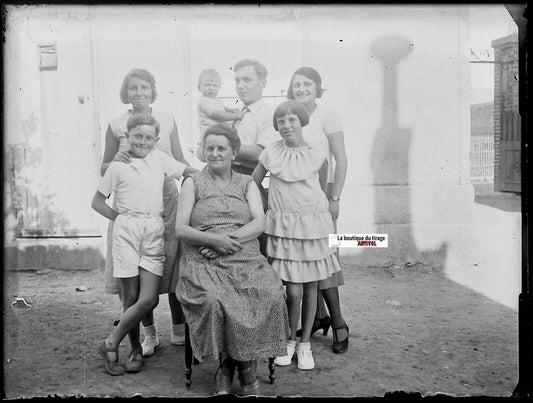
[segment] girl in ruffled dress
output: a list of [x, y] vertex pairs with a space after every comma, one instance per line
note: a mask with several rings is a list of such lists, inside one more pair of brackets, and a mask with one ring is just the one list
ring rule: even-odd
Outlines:
[[[298, 368], [306, 370], [315, 368], [310, 345], [310, 337], [316, 309], [317, 282], [328, 277], [341, 269], [333, 248], [329, 248], [328, 239], [334, 229], [327, 199], [319, 184], [319, 171], [327, 156], [327, 150], [317, 148], [306, 143], [302, 134], [302, 128], [310, 122], [308, 113], [303, 104], [290, 100], [279, 105], [274, 112], [273, 119], [274, 128], [280, 133], [282, 139], [267, 146], [259, 156], [259, 162], [252, 175], [255, 182], [260, 185], [268, 171], [270, 172], [268, 200], [268, 210], [266, 214], [265, 232], [268, 236], [267, 253], [271, 264], [286, 286], [290, 333], [287, 345], [287, 355], [276, 358], [275, 363], [281, 366], [290, 365], [295, 352], [298, 360]], [[301, 309], [302, 335], [297, 343], [296, 332], [300, 316], [300, 305]]]

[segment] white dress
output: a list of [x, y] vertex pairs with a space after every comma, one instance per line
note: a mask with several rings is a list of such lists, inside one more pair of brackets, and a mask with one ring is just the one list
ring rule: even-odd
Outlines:
[[[309, 124], [303, 128], [303, 135], [305, 140], [311, 144], [313, 144], [322, 149], [328, 150], [328, 158], [327, 183], [330, 184], [334, 182], [335, 162], [332, 152], [329, 146], [328, 136], [334, 133], [343, 131], [343, 125], [340, 118], [333, 108], [319, 103], [310, 116]], [[327, 279], [319, 281], [318, 289], [326, 289], [339, 286], [344, 284], [344, 280], [342, 271], [338, 271]]]
[[311, 145], [294, 148], [286, 146], [282, 139], [265, 147], [258, 160], [270, 173], [268, 200], [268, 209], [266, 215], [265, 232], [268, 236], [267, 243], [267, 254], [272, 260], [271, 264], [282, 280], [297, 283], [322, 280], [339, 271], [340, 267], [333, 248], [328, 247], [329, 234], [333, 233], [333, 224], [327, 199], [320, 186], [318, 172], [326, 157], [324, 150]]
[[330, 134], [343, 131], [343, 125], [341, 120], [337, 113], [331, 108], [322, 104], [318, 104], [310, 117], [309, 123], [303, 129], [303, 137], [308, 143], [314, 145], [320, 149], [328, 150], [328, 155], [327, 159], [328, 163], [328, 168], [327, 183], [332, 183], [334, 180], [335, 162], [331, 151], [329, 147], [328, 137]]

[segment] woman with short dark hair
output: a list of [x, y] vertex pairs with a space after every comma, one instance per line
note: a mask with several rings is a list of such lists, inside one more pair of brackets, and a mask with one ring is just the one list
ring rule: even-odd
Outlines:
[[[335, 233], [337, 230], [337, 219], [339, 215], [340, 198], [344, 185], [347, 169], [347, 159], [345, 149], [343, 127], [342, 122], [335, 110], [325, 105], [316, 102], [316, 99], [321, 98], [324, 92], [321, 75], [312, 67], [301, 67], [295, 71], [291, 79], [287, 94], [287, 99], [292, 99], [301, 104], [306, 108], [309, 114], [309, 123], [304, 129], [304, 138], [308, 142], [329, 150], [327, 162], [321, 171], [321, 182], [329, 202], [329, 210], [333, 218]], [[342, 271], [338, 271], [328, 278], [318, 282], [319, 294], [315, 322], [312, 329], [312, 333], [322, 329], [325, 335], [331, 325], [333, 329], [333, 342], [332, 349], [334, 353], [342, 353], [347, 350], [349, 341], [349, 329], [342, 315], [339, 296], [338, 287], [344, 283]], [[331, 318], [328, 316], [324, 304], [324, 300], [329, 311]]]
[[[127, 138], [127, 121], [133, 114], [145, 114], [153, 117], [159, 123], [159, 137], [156, 147], [186, 165], [190, 166], [184, 157], [180, 144], [176, 122], [171, 113], [153, 109], [151, 105], [157, 98], [156, 82], [154, 77], [147, 69], [135, 68], [128, 72], [124, 78], [119, 93], [121, 102], [132, 106], [125, 113], [111, 120], [108, 125], [106, 132], [105, 149], [101, 169], [102, 176], [112, 161], [120, 161], [128, 164], [131, 160]], [[174, 233], [175, 219], [177, 207], [178, 189], [175, 180], [171, 178], [166, 178], [163, 191], [165, 231], [164, 237], [165, 247], [165, 260], [164, 271], [159, 292], [161, 294], [168, 293], [169, 304], [172, 318], [171, 344], [184, 345], [184, 321], [182, 311], [174, 292], [178, 279], [177, 257], [178, 251], [178, 242]], [[142, 356], [148, 356], [153, 354], [155, 349], [160, 343], [152, 312], [143, 322], [144, 339], [142, 345], [139, 344], [139, 329], [129, 334], [132, 347], [136, 353], [134, 359], [129, 365], [139, 367], [142, 362]], [[105, 292], [112, 294], [121, 294], [120, 282], [111, 276], [113, 272], [111, 255], [112, 245], [110, 240], [114, 222], [110, 221], [108, 232], [105, 272]]]

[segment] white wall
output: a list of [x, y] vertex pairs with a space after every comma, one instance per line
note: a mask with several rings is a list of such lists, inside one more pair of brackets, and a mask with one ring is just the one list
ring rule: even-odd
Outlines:
[[[40, 111], [41, 105], [35, 102], [41, 91], [33, 61], [36, 43], [26, 40], [28, 20], [36, 38], [47, 34], [48, 20], [56, 13], [62, 14], [62, 24], [50, 25], [62, 49], [75, 53], [84, 47], [89, 48], [87, 62], [93, 66], [91, 84], [85, 89], [94, 103], [94, 125], [91, 129], [98, 139], [101, 154], [107, 122], [128, 108], [119, 101], [119, 90], [123, 77], [133, 67], [145, 67], [156, 77], [159, 96], [153, 107], [172, 112], [176, 118], [184, 151], [192, 149], [196, 141], [197, 75], [205, 67], [215, 67], [222, 76], [221, 96], [234, 96], [232, 66], [242, 58], [257, 58], [268, 68], [269, 76], [265, 95], [284, 95], [293, 70], [303, 65], [314, 67], [321, 73], [326, 92], [320, 101], [335, 107], [344, 122], [349, 168], [341, 203], [339, 232], [354, 233], [386, 229], [398, 239], [408, 238], [412, 254], [432, 251], [447, 243], [447, 264], [460, 261], [468, 253], [460, 243], [469, 233], [472, 222], [473, 192], [468, 182], [469, 124], [469, 6], [387, 5], [199, 6], [132, 6], [46, 6], [48, 13], [43, 17], [31, 8], [13, 10], [12, 17], [17, 29], [9, 32], [13, 39], [8, 60], [12, 80], [9, 95], [14, 101], [10, 110], [9, 141], [20, 141], [19, 126], [30, 110]], [[80, 17], [88, 22], [88, 41], [66, 46], [80, 24]], [[391, 56], [406, 51], [393, 69]], [[59, 83], [62, 88], [78, 85], [78, 79]], [[394, 256], [400, 245], [392, 243], [389, 255]], [[17, 95], [16, 88], [23, 81], [25, 92]], [[65, 114], [65, 121], [74, 126], [71, 115]], [[98, 161], [89, 172], [97, 173]], [[361, 254], [361, 249], [342, 253]]]
[[[460, 26], [469, 22], [459, 20], [457, 6], [294, 6], [290, 8], [278, 6], [227, 6], [211, 7], [189, 6], [129, 7], [122, 6], [98, 7], [92, 12], [97, 49], [100, 119], [102, 125], [125, 108], [118, 101], [118, 91], [123, 76], [131, 67], [144, 66], [154, 73], [161, 96], [153, 106], [176, 113], [179, 126], [183, 127], [182, 142], [188, 144], [196, 100], [198, 95], [196, 87], [198, 73], [205, 67], [215, 67], [222, 76], [221, 97], [235, 96], [232, 68], [236, 61], [246, 57], [257, 58], [267, 66], [269, 73], [266, 95], [282, 95], [286, 89], [292, 72], [303, 64], [313, 66], [321, 73], [327, 91], [322, 100], [338, 110], [345, 123], [347, 140], [357, 164], [357, 175], [350, 175], [351, 184], [370, 184], [374, 182], [370, 169], [370, 149], [374, 135], [383, 123], [383, 64], [373, 56], [370, 48], [373, 41], [386, 35], [399, 36], [413, 42], [411, 53], [403, 59], [398, 70], [398, 125], [414, 132], [411, 154], [425, 169], [411, 169], [409, 183], [433, 184], [459, 182], [460, 167], [451, 161], [458, 152], [457, 130], [461, 116], [458, 109], [466, 67], [465, 62], [469, 56], [467, 39]], [[442, 152], [439, 158], [425, 152], [428, 135], [432, 138], [431, 147]]]
[[[34, 227], [47, 227], [58, 233], [64, 230], [81, 230], [86, 235], [99, 230], [94, 227], [90, 211], [90, 200], [93, 195], [87, 191], [96, 187], [96, 165], [100, 158], [95, 124], [91, 51], [87, 8], [80, 7], [70, 14], [67, 9], [39, 7], [9, 8], [6, 36], [5, 79], [6, 87], [4, 108], [6, 145], [19, 144], [24, 150], [19, 153], [20, 161], [26, 159], [23, 182], [18, 184], [23, 198], [28, 201], [28, 208], [24, 212], [24, 224]], [[57, 47], [57, 69], [40, 71], [38, 45], [55, 43]]]

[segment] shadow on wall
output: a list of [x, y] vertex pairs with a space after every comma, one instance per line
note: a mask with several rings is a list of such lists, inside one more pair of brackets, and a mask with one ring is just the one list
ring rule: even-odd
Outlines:
[[8, 144], [5, 157], [7, 172], [7, 185], [6, 194], [10, 197], [6, 202], [7, 211], [3, 214], [13, 214], [16, 219], [17, 228], [15, 230], [16, 236], [27, 236], [78, 235], [78, 230], [73, 228], [69, 221], [54, 203], [54, 194], [48, 184], [49, 179], [47, 174], [43, 148], [34, 146], [28, 143]]
[[33, 114], [21, 123], [20, 143], [6, 145], [4, 152], [4, 260], [4, 267], [8, 270], [39, 270], [51, 268], [66, 269], [85, 269], [103, 267], [103, 258], [99, 246], [100, 238], [75, 238], [79, 232], [54, 202], [57, 196], [50, 188], [46, 158], [46, 147], [39, 141], [43, 138], [38, 135], [38, 118]]
[[[405, 37], [392, 35], [378, 38], [371, 44], [370, 53], [381, 62], [383, 67], [383, 91], [382, 126], [376, 133], [372, 147], [371, 166], [374, 178], [376, 233], [389, 233], [389, 246], [387, 250], [390, 254], [386, 266], [398, 265], [413, 266], [421, 264], [429, 264], [437, 268], [444, 268], [447, 254], [447, 242], [442, 242], [438, 249], [430, 250], [418, 250], [414, 240], [411, 216], [410, 212], [411, 200], [408, 175], [409, 171], [409, 149], [412, 135], [411, 130], [399, 127], [398, 110], [398, 64], [412, 52], [412, 42]], [[383, 261], [383, 249], [366, 248], [358, 257], [362, 262]]]

